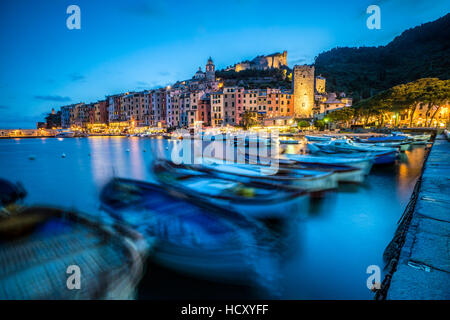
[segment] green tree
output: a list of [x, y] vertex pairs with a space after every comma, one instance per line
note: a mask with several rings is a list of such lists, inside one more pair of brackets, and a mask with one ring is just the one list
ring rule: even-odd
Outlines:
[[[354, 105], [354, 117], [359, 121], [366, 125], [371, 117], [377, 117], [379, 120], [379, 125], [383, 126], [387, 114], [392, 113], [398, 114], [407, 113], [410, 118], [410, 126], [412, 126], [414, 115], [419, 106], [426, 106], [426, 114], [425, 125], [431, 126], [434, 118], [441, 108], [449, 102], [450, 98], [450, 80], [440, 80], [436, 78], [424, 78], [405, 84], [398, 85], [383, 91], [367, 99], [362, 100]], [[331, 115], [338, 120], [342, 120], [346, 117], [339, 113]]]
[[256, 112], [246, 111], [245, 111], [242, 116], [242, 120], [241, 121], [242, 125], [246, 131], [249, 128], [258, 124], [258, 116]]
[[312, 126], [309, 124], [311, 123], [305, 120], [301, 120], [297, 122], [297, 126], [300, 128], [306, 128]]

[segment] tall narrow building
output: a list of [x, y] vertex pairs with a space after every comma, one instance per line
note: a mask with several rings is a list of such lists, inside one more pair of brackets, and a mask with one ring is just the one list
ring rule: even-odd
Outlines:
[[297, 65], [294, 66], [293, 77], [294, 103], [294, 116], [297, 118], [311, 118], [313, 114], [314, 100], [314, 94], [315, 78], [314, 73], [315, 71], [314, 66], [303, 65], [301, 66]]
[[215, 66], [211, 57], [210, 57], [207, 62], [206, 67], [206, 80], [209, 81], [215, 81]]

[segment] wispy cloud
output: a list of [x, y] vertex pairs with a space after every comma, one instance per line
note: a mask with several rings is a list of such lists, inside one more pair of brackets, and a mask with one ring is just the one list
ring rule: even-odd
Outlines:
[[66, 102], [71, 101], [71, 98], [67, 97], [60, 96], [56, 95], [36, 95], [34, 98], [38, 100], [48, 101], [61, 102]]
[[86, 77], [85, 76], [78, 73], [72, 73], [68, 75], [70, 76], [69, 77], [71, 81], [76, 82], [85, 80]]

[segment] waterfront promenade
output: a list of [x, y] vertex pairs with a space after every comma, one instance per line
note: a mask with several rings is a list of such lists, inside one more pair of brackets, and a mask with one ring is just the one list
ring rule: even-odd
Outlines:
[[424, 168], [420, 190], [409, 228], [406, 235], [405, 242], [400, 254], [397, 270], [394, 274], [388, 292], [387, 299], [393, 300], [414, 299], [424, 300], [433, 299], [450, 299], [450, 156], [450, 142], [442, 135], [437, 136]]

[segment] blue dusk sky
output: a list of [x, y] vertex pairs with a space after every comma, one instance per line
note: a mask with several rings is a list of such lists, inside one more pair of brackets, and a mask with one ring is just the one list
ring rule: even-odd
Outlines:
[[[154, 88], [190, 78], [201, 65], [203, 69], [207, 58], [212, 57], [218, 69], [255, 56], [288, 50], [288, 65], [311, 63], [320, 52], [339, 46], [370, 46], [385, 45], [404, 30], [436, 19], [449, 12], [450, 0], [417, 1], [413, 0], [374, 0], [340, 1], [332, 0], [310, 1], [295, 0], [275, 1], [251, 0], [203, 1], [187, 0], [181, 1], [129, 0], [125, 1], [83, 0], [0, 0], [0, 128], [33, 128], [53, 108], [77, 102], [93, 102], [115, 93]], [[381, 30], [369, 30], [366, 26], [366, 9], [371, 3], [381, 7]], [[66, 27], [67, 7], [74, 4], [81, 8], [81, 30], [70, 30]]]

